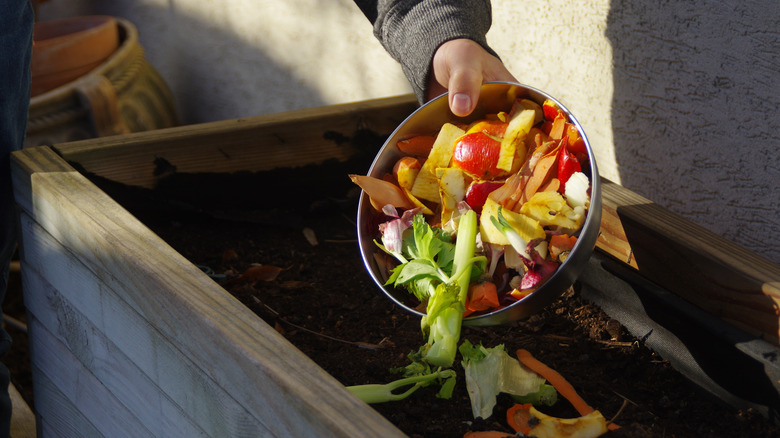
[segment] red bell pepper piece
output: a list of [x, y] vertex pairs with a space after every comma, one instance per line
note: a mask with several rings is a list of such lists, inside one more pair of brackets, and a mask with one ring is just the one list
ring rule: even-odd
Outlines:
[[549, 99], [545, 99], [542, 106], [545, 121], [553, 122], [557, 117], [565, 117], [565, 115], [555, 102]]
[[469, 206], [478, 213], [480, 213], [490, 193], [503, 185], [503, 182], [475, 182], [469, 186], [465, 196], [465, 199]]
[[559, 149], [557, 158], [558, 166], [557, 170], [560, 183], [559, 191], [563, 193], [565, 189], [565, 184], [573, 173], [582, 171], [578, 158], [568, 150], [568, 136], [564, 136], [561, 140], [560, 149]]

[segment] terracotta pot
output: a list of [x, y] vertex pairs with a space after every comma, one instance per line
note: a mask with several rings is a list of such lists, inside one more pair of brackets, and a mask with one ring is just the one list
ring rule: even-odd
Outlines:
[[165, 128], [177, 125], [177, 118], [173, 97], [166, 83], [153, 66], [149, 63], [139, 42], [137, 29], [130, 21], [117, 17], [119, 36], [119, 47], [107, 59], [89, 72], [70, 82], [31, 98], [25, 147], [73, 141], [96, 137]]
[[34, 33], [34, 42], [31, 69], [32, 76], [31, 93], [34, 96], [68, 83], [93, 70], [108, 58], [117, 49], [119, 42], [117, 22], [115, 18], [110, 16], [79, 16], [70, 18], [42, 21], [35, 24]]

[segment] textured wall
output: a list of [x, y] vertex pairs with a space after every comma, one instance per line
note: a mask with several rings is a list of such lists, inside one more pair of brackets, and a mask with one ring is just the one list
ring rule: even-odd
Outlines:
[[[560, 0], [494, 0], [494, 25], [487, 38], [520, 81], [557, 95], [580, 119], [596, 152], [601, 173], [674, 211], [780, 264], [780, 250], [771, 237], [780, 234], [780, 133], [780, 4], [775, 0], [705, 0], [648, 2], [639, 0], [587, 0], [579, 2]], [[41, 7], [42, 18], [98, 12], [126, 17], [137, 25], [149, 58], [171, 85], [184, 120], [190, 123], [255, 115], [406, 93], [410, 91], [398, 67], [373, 38], [370, 26], [349, 0], [227, 1], [189, 0], [52, 0]]]
[[657, 2], [604, 0], [577, 2], [536, 0], [522, 2], [496, 1], [491, 41], [521, 81], [532, 83], [561, 97], [581, 120], [596, 150], [602, 174], [728, 238], [780, 262], [780, 249], [767, 236], [780, 234], [780, 56], [780, 4], [776, 0], [676, 1]]
[[221, 120], [366, 99], [372, 97], [398, 95], [412, 92], [396, 62], [392, 60], [373, 37], [371, 26], [351, 0], [117, 0], [109, 2], [90, 0], [51, 0], [39, 8], [43, 18], [95, 13], [121, 16], [133, 22], [139, 30], [139, 39], [150, 61], [161, 73], [173, 91], [183, 120], [188, 123]]

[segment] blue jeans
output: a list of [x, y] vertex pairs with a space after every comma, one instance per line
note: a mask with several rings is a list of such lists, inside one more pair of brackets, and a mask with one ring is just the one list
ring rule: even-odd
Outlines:
[[[30, 68], [34, 15], [30, 0], [1, 0], [0, 5], [0, 306], [4, 298], [7, 288], [9, 265], [15, 249], [17, 237], [17, 224], [10, 177], [10, 152], [21, 148], [24, 142], [30, 98]], [[9, 436], [11, 413], [11, 404], [7, 390], [10, 378], [8, 368], [0, 362], [0, 438]], [[0, 328], [0, 360], [11, 347], [10, 336]]]

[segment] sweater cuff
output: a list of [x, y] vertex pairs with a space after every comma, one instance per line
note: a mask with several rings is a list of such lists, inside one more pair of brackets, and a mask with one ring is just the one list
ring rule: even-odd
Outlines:
[[385, 2], [385, 7], [380, 0], [379, 14], [374, 25], [374, 34], [393, 58], [401, 64], [404, 73], [410, 83], [417, 98], [421, 104], [425, 102], [428, 80], [431, 74], [433, 56], [441, 44], [453, 39], [463, 38], [475, 41], [493, 55], [498, 56], [487, 44], [486, 35], [491, 25], [491, 8], [488, 0], [460, 0], [456, 1], [434, 0], [426, 1], [403, 1]]

